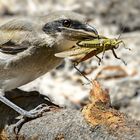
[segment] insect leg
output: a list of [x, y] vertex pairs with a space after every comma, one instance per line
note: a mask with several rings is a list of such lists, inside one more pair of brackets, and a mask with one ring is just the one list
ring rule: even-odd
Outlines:
[[106, 49], [104, 45], [103, 44], [103, 48], [102, 59], [103, 59]]
[[86, 79], [89, 83], [92, 83], [92, 81], [87, 78], [77, 67], [77, 63], [74, 62], [73, 65], [76, 70]]
[[123, 41], [120, 43], [122, 43], [124, 48], [130, 50], [132, 50], [130, 48], [126, 47], [125, 43]]
[[102, 60], [101, 58], [96, 55], [95, 55], [98, 60], [99, 60], [98, 64], [99, 66]]
[[112, 52], [115, 58], [119, 59], [126, 65], [128, 64], [122, 59], [118, 57], [113, 48], [112, 51]]

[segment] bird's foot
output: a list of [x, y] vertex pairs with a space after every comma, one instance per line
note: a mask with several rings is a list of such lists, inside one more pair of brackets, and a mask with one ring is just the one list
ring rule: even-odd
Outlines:
[[35, 108], [35, 109], [25, 112], [24, 116], [23, 117], [25, 118], [32, 119], [42, 116], [43, 113], [47, 111], [50, 111], [50, 106], [49, 106], [46, 104], [40, 104], [40, 105]]
[[13, 126], [13, 130], [15, 134], [19, 134], [18, 133], [20, 130], [23, 124], [31, 120], [42, 116], [43, 113], [47, 111], [50, 111], [51, 106], [49, 106], [46, 104], [42, 104], [38, 106], [34, 109], [26, 112], [25, 112], [23, 117]]

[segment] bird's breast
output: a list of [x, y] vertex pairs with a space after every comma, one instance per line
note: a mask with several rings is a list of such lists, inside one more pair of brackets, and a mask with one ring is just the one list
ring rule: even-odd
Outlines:
[[20, 55], [16, 57], [11, 59], [12, 60], [8, 59], [7, 64], [5, 61], [5, 64], [1, 65], [0, 63], [0, 73], [1, 71], [0, 80], [0, 88], [4, 88], [4, 90], [10, 90], [18, 87], [28, 83], [32, 81], [50, 71], [59, 65], [62, 61], [62, 59], [60, 59], [54, 56], [55, 50], [51, 49], [53, 48], [41, 47], [43, 48], [37, 48], [30, 51], [32, 52], [25, 52], [25, 54], [18, 54]]

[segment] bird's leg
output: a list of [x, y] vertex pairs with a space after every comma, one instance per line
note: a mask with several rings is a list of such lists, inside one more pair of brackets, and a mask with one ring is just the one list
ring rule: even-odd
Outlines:
[[[51, 110], [50, 109], [49, 105], [48, 107], [47, 104], [42, 104], [38, 106], [34, 109], [30, 111], [23, 110], [23, 109], [13, 103], [1, 94], [3, 93], [1, 91], [0, 96], [0, 101], [7, 105], [8, 106], [13, 109], [17, 112], [23, 116], [22, 120], [21, 120], [15, 124], [14, 129], [14, 130], [17, 129], [20, 129], [23, 123], [26, 122], [27, 119], [33, 119], [38, 117], [42, 115], [43, 112]], [[17, 134], [19, 132], [16, 130]]]
[[89, 83], [92, 83], [91, 79], [90, 81], [89, 78], [84, 75], [77, 67], [76, 63], [73, 63], [74, 68], [86, 79]]
[[[38, 107], [30, 111], [26, 111], [16, 105], [6, 98], [4, 96], [0, 95], [0, 101], [7, 105], [11, 108], [13, 109], [24, 117], [31, 118], [35, 118], [39, 116], [40, 116], [40, 114], [42, 113], [43, 109], [42, 111], [40, 104], [39, 107], [41, 110], [40, 109], [41, 112], [39, 112]], [[43, 103], [42, 107], [45, 107]]]
[[112, 51], [112, 52], [115, 58], [119, 59], [126, 65], [128, 64], [122, 59], [118, 57], [113, 48]]

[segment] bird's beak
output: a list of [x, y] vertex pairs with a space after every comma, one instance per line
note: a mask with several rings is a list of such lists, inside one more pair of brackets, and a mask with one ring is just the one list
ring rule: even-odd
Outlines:
[[78, 25], [78, 26], [74, 28], [70, 28], [62, 27], [63, 31], [63, 33], [65, 36], [66, 37], [70, 40], [79, 41], [88, 39], [92, 39], [100, 37], [98, 35], [98, 34], [97, 30], [93, 27], [88, 24], [80, 24], [82, 25]]
[[85, 40], [87, 37], [89, 39], [90, 38], [94, 39], [92, 38], [98, 38], [98, 33], [96, 29], [92, 26], [88, 24], [83, 24], [81, 27], [80, 32], [81, 30], [81, 35], [84, 39], [85, 36]]

